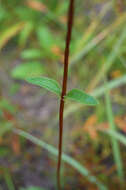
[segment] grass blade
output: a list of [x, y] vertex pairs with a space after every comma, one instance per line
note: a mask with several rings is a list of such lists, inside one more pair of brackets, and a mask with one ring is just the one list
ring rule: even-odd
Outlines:
[[70, 62], [71, 62], [70, 67], [74, 65], [76, 63], [77, 63], [91, 51], [100, 43], [106, 38], [108, 37], [111, 32], [112, 34], [114, 30], [115, 31], [119, 26], [120, 28], [120, 25], [124, 24], [126, 18], [126, 14], [125, 13], [117, 19], [115, 23], [110, 26], [106, 29], [104, 30], [96, 36], [89, 42], [87, 44], [79, 53], [72, 58]]
[[[116, 141], [115, 137], [112, 136], [111, 140], [110, 138], [111, 142], [112, 148], [114, 160], [116, 165], [118, 176], [123, 183], [124, 180], [123, 166], [122, 162], [120, 150], [119, 144], [117, 140]], [[106, 89], [105, 93], [106, 109], [108, 119], [110, 128], [112, 131], [116, 131], [116, 127], [114, 121], [114, 117], [113, 115], [111, 102], [109, 92], [107, 85], [107, 80], [105, 83]]]
[[25, 24], [23, 23], [19, 23], [15, 25], [8, 28], [0, 34], [0, 50], [5, 46], [8, 41], [23, 29]]
[[123, 43], [126, 38], [126, 28], [125, 26], [120, 34], [119, 38], [116, 41], [116, 42], [113, 47], [111, 52], [110, 53], [107, 58], [103, 59], [102, 63], [103, 62], [101, 65], [102, 65], [101, 67], [94, 78], [92, 79], [93, 81], [94, 82], [90, 84], [88, 88], [89, 89], [94, 89], [97, 85], [104, 77], [106, 74], [110, 69], [115, 62], [116, 59], [120, 53], [121, 49], [121, 47]]
[[[96, 177], [91, 175], [89, 171], [77, 161], [72, 158], [69, 156], [63, 153], [62, 158], [63, 161], [70, 165], [74, 168], [81, 174], [85, 177], [87, 177], [88, 180], [92, 183], [96, 184], [99, 189], [102, 190], [107, 190], [107, 187], [99, 181]], [[58, 150], [54, 147], [53, 146], [48, 144], [41, 140], [40, 140], [37, 138], [22, 130], [16, 129], [15, 128], [14, 132], [25, 138], [29, 140], [35, 144], [47, 150], [47, 151], [55, 156], [58, 156]]]
[[6, 184], [8, 188], [8, 190], [15, 190], [15, 188], [10, 174], [8, 170], [9, 169], [4, 168], [4, 177]]
[[112, 137], [113, 137], [122, 143], [122, 144], [126, 146], [126, 137], [118, 132], [117, 131], [109, 130], [105, 130], [107, 131], [102, 131], [104, 132], [111, 136]]

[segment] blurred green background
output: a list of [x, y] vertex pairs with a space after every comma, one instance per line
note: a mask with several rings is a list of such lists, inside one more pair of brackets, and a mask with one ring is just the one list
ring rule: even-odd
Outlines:
[[[27, 77], [36, 76], [44, 76], [53, 78], [62, 84], [63, 62], [67, 23], [67, 12], [69, 1], [65, 0], [0, 0], [0, 190], [56, 190], [56, 172], [57, 156], [58, 134], [58, 122], [59, 100], [53, 95], [38, 87], [26, 83], [23, 79]], [[126, 4], [125, 0], [93, 0], [75, 0], [75, 12], [74, 25], [70, 50], [69, 76], [68, 81], [68, 89], [75, 88], [80, 88], [91, 94], [99, 100], [99, 105], [95, 107], [89, 107], [80, 105], [73, 102], [66, 103], [65, 107], [64, 122], [64, 150], [62, 170], [62, 185], [64, 190], [94, 190], [98, 189], [105, 190], [109, 189], [113, 190], [126, 189], [125, 181], [126, 177], [126, 92]]]

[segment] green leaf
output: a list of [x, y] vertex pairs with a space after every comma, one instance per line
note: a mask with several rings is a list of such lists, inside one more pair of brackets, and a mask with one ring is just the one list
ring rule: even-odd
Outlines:
[[50, 49], [54, 43], [55, 42], [54, 37], [52, 34], [52, 33], [49, 29], [48, 27], [39, 27], [37, 31], [37, 36], [40, 43], [41, 47], [47, 50], [51, 50]]
[[28, 50], [24, 50], [21, 54], [21, 58], [26, 59], [35, 59], [42, 58], [43, 57], [42, 52], [38, 49], [26, 49]]
[[61, 93], [61, 89], [60, 86], [57, 82], [57, 81], [54, 80], [46, 77], [36, 77], [32, 78], [29, 78], [25, 80], [30, 83], [44, 88], [58, 95], [62, 94]]
[[80, 103], [87, 105], [94, 106], [98, 104], [98, 101], [96, 99], [82, 91], [83, 90], [75, 89], [71, 89], [73, 90], [69, 91], [65, 97], [65, 99], [68, 99], [73, 100]]
[[32, 31], [33, 31], [34, 27], [34, 26], [33, 22], [30, 22], [30, 21], [26, 23], [23, 30], [20, 32], [19, 39], [19, 45], [22, 46], [26, 45], [27, 41], [30, 36]]
[[30, 77], [36, 77], [41, 76], [44, 72], [44, 66], [39, 62], [27, 62], [29, 63], [24, 63], [17, 66], [12, 70], [11, 75], [13, 78], [20, 79], [24, 79]]

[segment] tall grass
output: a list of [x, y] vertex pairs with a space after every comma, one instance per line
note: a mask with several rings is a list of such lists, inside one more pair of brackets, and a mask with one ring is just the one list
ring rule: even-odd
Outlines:
[[[96, 178], [98, 177], [93, 176], [87, 168], [82, 165], [77, 161], [69, 156], [63, 153], [62, 158], [62, 160], [71, 166], [79, 172], [82, 176], [87, 177], [87, 178], [90, 182], [95, 184], [96, 186], [97, 184], [98, 189], [101, 190], [107, 190], [108, 188], [101, 182]], [[23, 137], [37, 145], [45, 149], [51, 154], [57, 157], [58, 155], [58, 150], [54, 147], [53, 146], [48, 144], [41, 140], [22, 130], [16, 129], [13, 131], [17, 134], [18, 134]]]
[[[118, 141], [113, 135], [110, 139], [111, 140], [111, 144], [112, 148], [113, 156], [117, 170], [118, 176], [122, 182], [124, 182], [124, 178], [123, 165], [121, 157], [120, 148]], [[117, 130], [116, 126], [114, 122], [114, 117], [112, 109], [112, 103], [111, 105], [110, 95], [107, 83], [107, 80], [105, 80], [105, 85], [106, 89], [105, 94], [106, 110], [107, 115], [109, 124], [109, 126], [111, 130], [112, 131], [116, 132]]]
[[[115, 62], [116, 58], [119, 56], [120, 56], [121, 51], [121, 47], [123, 43], [126, 39], [126, 27], [123, 27], [123, 28], [118, 38], [113, 46], [112, 50], [111, 50], [109, 55], [104, 59], [104, 63], [102, 59], [102, 61], [101, 68], [98, 68], [98, 72], [96, 73], [94, 78], [92, 78], [91, 82], [92, 83], [88, 85], [88, 89], [91, 93], [92, 95], [97, 96], [102, 96], [98, 94], [97, 95], [97, 90], [100, 91], [98, 90], [104, 91], [105, 91], [104, 84], [100, 87], [101, 89], [98, 88], [98, 89], [96, 87], [99, 83], [100, 82], [101, 82], [105, 75], [111, 68]], [[83, 107], [81, 105], [73, 104], [72, 105], [67, 107], [65, 111], [65, 117], [66, 117], [70, 114], [77, 111], [78, 110]], [[119, 82], [118, 83], [118, 79], [114, 81], [110, 82], [110, 84], [108, 84], [108, 86], [110, 89], [118, 87], [122, 82], [124, 85], [125, 81], [125, 78], [123, 81], [123, 77], [125, 77], [125, 75], [121, 78], [119, 78]], [[119, 20], [115, 23], [116, 27], [119, 27], [124, 21], [126, 17], [125, 13]], [[106, 37], [110, 35], [109, 34], [111, 35], [111, 31], [110, 29], [108, 33], [107, 31], [107, 36], [105, 35]], [[97, 44], [93, 42], [93, 46], [94, 48]], [[90, 49], [87, 53], [93, 49], [91, 47]], [[85, 55], [84, 50], [83, 55], [83, 56]], [[104, 94], [103, 92], [100, 93]], [[118, 23], [119, 22], [119, 25]], [[115, 30], [115, 27], [114, 28]]]

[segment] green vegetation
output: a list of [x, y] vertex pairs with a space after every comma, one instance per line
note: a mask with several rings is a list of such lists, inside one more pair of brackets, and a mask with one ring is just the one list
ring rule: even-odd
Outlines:
[[[62, 85], [63, 67], [67, 28], [67, 16], [69, 1], [63, 0], [21, 0], [1, 0], [0, 3], [0, 190], [45, 190], [56, 189], [56, 171], [58, 155], [58, 140], [59, 102], [62, 90]], [[121, 0], [115, 1], [100, 0], [88, 1], [75, 0], [75, 15], [70, 47], [68, 79], [68, 87], [65, 95], [63, 149], [61, 173], [61, 180], [62, 188], [68, 190], [75, 189], [99, 189], [103, 190], [112, 189], [126, 189], [126, 182], [125, 184], [126, 156], [125, 150], [126, 144], [126, 92], [125, 88], [126, 82], [126, 3]]]

